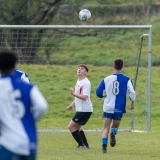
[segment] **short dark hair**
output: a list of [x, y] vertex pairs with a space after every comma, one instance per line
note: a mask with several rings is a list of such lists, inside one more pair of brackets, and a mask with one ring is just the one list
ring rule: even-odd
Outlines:
[[0, 51], [0, 71], [4, 72], [9, 71], [15, 68], [15, 65], [18, 60], [18, 59], [15, 53], [11, 51], [3, 50], [5, 51]]
[[87, 72], [89, 71], [88, 67], [84, 64], [81, 64], [77, 67], [84, 67]]
[[122, 58], [118, 58], [114, 60], [114, 63], [115, 69], [120, 70], [123, 68], [123, 59]]

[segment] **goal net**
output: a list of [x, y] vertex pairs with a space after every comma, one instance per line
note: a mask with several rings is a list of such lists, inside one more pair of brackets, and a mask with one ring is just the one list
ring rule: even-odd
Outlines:
[[[130, 103], [128, 94], [127, 97], [127, 112], [123, 117], [120, 128], [121, 131], [150, 131], [150, 94], [151, 72], [151, 45], [152, 27], [144, 25], [134, 26], [94, 26], [82, 25], [43, 26], [6, 26], [0, 25], [0, 50], [9, 49], [15, 51], [18, 55], [20, 64], [27, 64], [32, 65], [32, 69], [38, 65], [44, 65], [52, 68], [52, 72], [47, 76], [44, 70], [40, 75], [43, 79], [36, 80], [39, 87], [49, 103], [49, 109], [44, 118], [38, 126], [40, 132], [68, 131], [67, 126], [75, 111], [68, 112], [66, 108], [72, 102], [73, 98], [69, 92], [69, 87], [74, 87], [77, 79], [76, 71], [79, 63], [87, 64], [90, 70], [88, 76], [91, 82], [92, 87], [91, 98], [94, 109], [93, 115], [85, 128], [86, 131], [102, 131], [102, 121], [101, 117], [103, 100], [96, 97], [95, 92], [97, 86], [103, 78], [113, 73], [112, 65], [115, 58], [124, 58], [124, 66], [123, 73], [131, 78], [135, 88], [137, 97], [135, 103], [135, 108], [133, 111], [129, 110]], [[41, 83], [44, 83], [43, 88], [41, 88]], [[29, 75], [31, 79], [33, 75]], [[52, 86], [48, 86], [49, 82]], [[95, 121], [97, 125], [93, 125]], [[26, 67], [26, 72], [29, 72]]]

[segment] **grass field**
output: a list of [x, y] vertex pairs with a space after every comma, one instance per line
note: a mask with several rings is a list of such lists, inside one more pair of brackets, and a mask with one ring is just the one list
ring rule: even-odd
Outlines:
[[[117, 144], [115, 148], [108, 147], [108, 152], [105, 156], [101, 152], [101, 132], [87, 132], [86, 134], [89, 142], [92, 147], [90, 150], [84, 149], [81, 150], [76, 148], [77, 145], [69, 132], [60, 133], [56, 132], [51, 132], [39, 133], [39, 145], [38, 160], [66, 160], [73, 159], [84, 160], [82, 159], [91, 160], [100, 160], [106, 158], [110, 159], [115, 160], [119, 158], [125, 160], [131, 159], [132, 160], [143, 160], [141, 159], [150, 160], [158, 160], [160, 155], [159, 148], [159, 138], [160, 140], [159, 132], [160, 128], [159, 115], [160, 114], [159, 107], [159, 98], [158, 91], [160, 90], [160, 86], [158, 82], [160, 78], [160, 75], [156, 73], [160, 73], [160, 67], [152, 67], [152, 90], [151, 95], [152, 99], [151, 106], [151, 132], [149, 133], [120, 132], [117, 136]], [[74, 86], [77, 79], [76, 71], [78, 66], [60, 66], [52, 65], [54, 66], [46, 65], [19, 65], [18, 68], [27, 72], [30, 77], [31, 81], [37, 85], [49, 103], [49, 107], [48, 111], [45, 116], [38, 124], [38, 129], [63, 129], [67, 130], [67, 126], [75, 111], [67, 111], [66, 107], [73, 99], [68, 89]], [[112, 73], [112, 67], [98, 67], [89, 65], [90, 71], [88, 76], [91, 81], [92, 85], [92, 93], [91, 91], [92, 102], [94, 105], [94, 113], [90, 120], [84, 128], [85, 130], [92, 129], [102, 129], [102, 120], [101, 116], [102, 110], [102, 101], [104, 100], [98, 99], [95, 95], [95, 90], [97, 85], [104, 76]], [[133, 67], [124, 68], [124, 73], [128, 75], [132, 74]], [[137, 102], [135, 106], [139, 111], [144, 100]], [[146, 77], [139, 75], [138, 79], [141, 84], [145, 83], [144, 80]], [[146, 68], [141, 68], [143, 74], [148, 70]], [[122, 126], [125, 122], [131, 123], [129, 121], [124, 119], [122, 122]], [[139, 114], [139, 119], [143, 119], [143, 115]], [[138, 87], [137, 91], [142, 87]], [[144, 126], [147, 124], [143, 124]]]
[[159, 160], [160, 153], [159, 150], [159, 133], [153, 133], [155, 132], [149, 133], [132, 133], [120, 132], [117, 136], [117, 145], [113, 148], [112, 149], [109, 145], [108, 148], [108, 153], [104, 155], [101, 151], [101, 133], [95, 133], [91, 132], [93, 133], [86, 133], [86, 135], [92, 147], [91, 149], [77, 149], [76, 146], [77, 145], [73, 140], [70, 134], [68, 133], [46, 133], [40, 134], [40, 144], [38, 158], [40, 160], [68, 160], [72, 159], [85, 160], [83, 159], [90, 160], [99, 160], [110, 159], [115, 160], [119, 159], [128, 160], [128, 159], [133, 160]]

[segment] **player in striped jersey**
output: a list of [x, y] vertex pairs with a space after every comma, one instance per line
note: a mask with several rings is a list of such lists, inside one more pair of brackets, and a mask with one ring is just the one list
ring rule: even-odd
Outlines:
[[119, 58], [114, 60], [114, 73], [111, 75], [103, 79], [96, 90], [96, 95], [100, 98], [104, 98], [103, 111], [104, 123], [104, 127], [102, 135], [102, 153], [106, 153], [107, 149], [108, 139], [108, 135], [110, 131], [110, 143], [111, 147], [114, 147], [116, 143], [116, 139], [115, 136], [118, 132], [118, 128], [120, 124], [122, 117], [126, 112], [126, 95], [127, 91], [129, 92], [129, 96], [131, 101], [131, 104], [130, 109], [134, 109], [134, 101], [136, 97], [136, 95], [130, 78], [122, 74], [123, 64], [123, 60]]
[[[22, 71], [17, 68], [15, 68], [13, 74], [14, 74], [16, 78], [18, 78], [27, 83], [30, 83], [30, 80], [28, 76], [25, 72]], [[0, 134], [1, 136], [1, 131]], [[0, 76], [1, 78], [1, 74]], [[0, 124], [0, 126], [1, 126], [1, 125]]]
[[37, 151], [37, 138], [36, 121], [41, 119], [48, 106], [47, 102], [41, 93], [35, 85], [23, 82], [13, 74], [14, 70], [17, 60], [17, 58], [15, 54], [9, 51], [0, 51], [0, 70], [1, 74], [0, 83], [0, 119], [1, 125], [0, 148], [0, 160], [23, 160], [21, 159], [28, 160], [35, 160]]

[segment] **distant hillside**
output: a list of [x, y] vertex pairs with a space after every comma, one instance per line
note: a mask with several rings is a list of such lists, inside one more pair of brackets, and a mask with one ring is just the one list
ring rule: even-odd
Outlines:
[[[116, 24], [124, 25], [127, 24], [139, 24], [143, 23], [142, 18], [151, 17], [149, 16], [155, 15], [160, 13], [160, 3], [152, 3], [151, 5], [144, 3], [146, 4], [141, 3], [132, 5], [134, 4], [122, 5], [124, 4], [115, 5], [114, 3], [109, 5], [94, 5], [87, 3], [81, 4], [83, 3], [79, 3], [75, 4], [62, 4], [60, 8], [57, 15], [54, 19], [53, 24], [81, 24], [81, 20], [80, 22], [77, 16], [80, 10], [84, 8], [86, 8], [90, 10], [92, 14], [92, 18], [87, 22], [83, 23], [90, 24]], [[58, 18], [61, 17], [60, 19]]]

